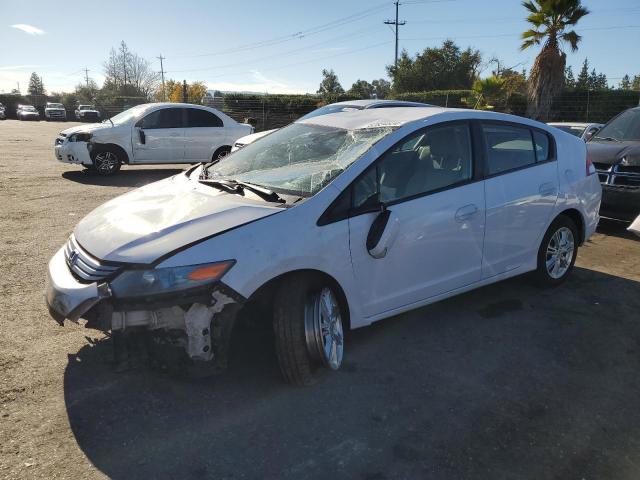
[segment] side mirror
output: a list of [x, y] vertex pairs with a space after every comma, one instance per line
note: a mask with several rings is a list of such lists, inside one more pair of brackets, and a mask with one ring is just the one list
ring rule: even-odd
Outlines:
[[381, 205], [381, 211], [372, 223], [367, 236], [366, 245], [368, 252], [373, 258], [379, 259], [385, 257], [397, 234], [399, 222], [397, 216], [387, 209], [385, 205]]
[[599, 129], [597, 128], [593, 128], [586, 133], [584, 138], [585, 142], [588, 142], [589, 141], [598, 133]]
[[141, 128], [140, 127], [138, 131], [139, 135], [139, 139], [141, 144], [146, 144], [146, 136], [144, 130]]

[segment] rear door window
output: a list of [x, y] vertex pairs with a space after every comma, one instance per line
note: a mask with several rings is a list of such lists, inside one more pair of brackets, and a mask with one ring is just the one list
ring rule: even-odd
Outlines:
[[[535, 164], [536, 160], [531, 130], [525, 127], [495, 124], [482, 124], [482, 129], [485, 141], [489, 175], [494, 175]], [[547, 155], [548, 153], [548, 143], [547, 145]]]
[[222, 127], [223, 123], [221, 119], [213, 113], [203, 109], [187, 108], [187, 128], [206, 127]]

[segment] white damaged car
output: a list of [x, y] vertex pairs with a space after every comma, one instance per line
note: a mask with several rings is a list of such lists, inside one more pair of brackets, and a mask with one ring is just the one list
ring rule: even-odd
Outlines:
[[64, 163], [79, 164], [102, 175], [112, 175], [120, 170], [121, 165], [195, 163], [209, 161], [220, 158], [229, 153], [235, 140], [252, 132], [254, 127], [239, 123], [221, 112], [205, 106], [173, 103], [152, 103], [136, 106], [98, 124], [86, 124], [70, 128], [60, 133], [54, 144], [54, 155], [57, 160]]
[[256, 318], [273, 323], [279, 365], [286, 381], [295, 384], [312, 383], [319, 368], [339, 369], [348, 350], [343, 332], [476, 288], [531, 271], [541, 284], [555, 286], [569, 277], [580, 245], [589, 238], [597, 226], [601, 189], [582, 140], [546, 125], [523, 118], [490, 112], [429, 108], [398, 108], [353, 111], [305, 119], [279, 130], [217, 162], [199, 166], [120, 196], [95, 209], [77, 225], [68, 242], [50, 259], [45, 300], [56, 321], [85, 319], [87, 327], [113, 332], [115, 339], [130, 334], [147, 336], [154, 357], [215, 373], [226, 366], [229, 341], [236, 319], [248, 311], [261, 312]]

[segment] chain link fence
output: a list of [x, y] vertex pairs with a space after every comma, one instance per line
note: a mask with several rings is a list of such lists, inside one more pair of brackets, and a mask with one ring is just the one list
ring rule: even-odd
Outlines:
[[[283, 127], [326, 103], [352, 99], [344, 94], [327, 100], [315, 95], [265, 95], [228, 93], [217, 97], [187, 98], [187, 103], [204, 104], [220, 110], [239, 122], [251, 122], [260, 131]], [[549, 121], [597, 122], [604, 123], [622, 111], [640, 104], [640, 91], [605, 90], [603, 91], [566, 91], [554, 99]], [[495, 111], [526, 116], [527, 101], [523, 94], [515, 94], [496, 102], [486, 101], [479, 101], [478, 97], [472, 90], [450, 90], [442, 91], [409, 93], [397, 95], [396, 99], [416, 101], [438, 106], [454, 108], [485, 108]], [[104, 120], [136, 105], [148, 102], [147, 97], [112, 97], [107, 102], [96, 100], [95, 105]], [[7, 118], [15, 118], [15, 111], [19, 103], [35, 105], [44, 119], [44, 109], [47, 101], [56, 101], [43, 95], [37, 96], [25, 96], [0, 94], [0, 102], [5, 105]], [[65, 105], [68, 120], [74, 120], [75, 105]]]

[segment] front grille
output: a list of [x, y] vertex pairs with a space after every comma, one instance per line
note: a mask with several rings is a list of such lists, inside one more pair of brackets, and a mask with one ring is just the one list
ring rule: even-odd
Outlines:
[[82, 249], [72, 235], [65, 246], [64, 254], [67, 265], [74, 276], [79, 280], [87, 283], [104, 281], [110, 279], [120, 271], [121, 267], [117, 265], [106, 264], [97, 259]]
[[94, 112], [87, 112], [81, 114], [81, 118], [84, 120], [88, 119], [90, 120], [94, 120], [98, 119], [98, 114]]
[[640, 166], [620, 165], [616, 165], [614, 169], [615, 172], [622, 173], [628, 173], [640, 175]]
[[610, 164], [600, 163], [596, 163], [594, 162], [593, 164], [596, 169], [596, 170], [600, 171], [607, 172], [611, 169], [612, 165]]
[[600, 182], [605, 185], [636, 188], [640, 186], [640, 166], [631, 166], [618, 164], [614, 165], [599, 163], [594, 163], [598, 176]]

